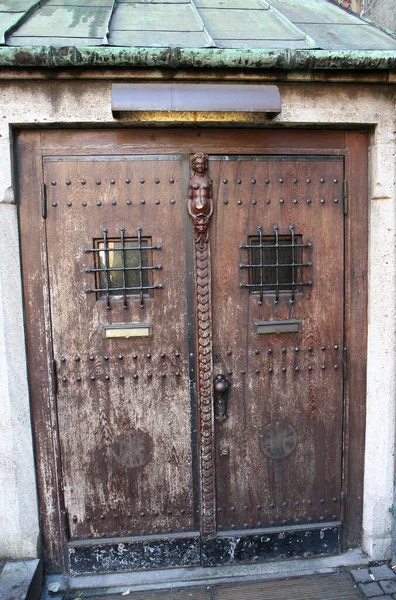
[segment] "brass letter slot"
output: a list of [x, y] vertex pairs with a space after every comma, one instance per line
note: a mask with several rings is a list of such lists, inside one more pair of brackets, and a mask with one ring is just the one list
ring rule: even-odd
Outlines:
[[256, 327], [256, 334], [270, 334], [291, 333], [295, 333], [300, 331], [300, 324], [301, 324], [299, 320], [286, 320], [282, 321], [260, 321], [255, 323]]
[[112, 339], [117, 338], [146, 337], [152, 337], [152, 328], [150, 324], [143, 324], [137, 323], [135, 324], [128, 324], [104, 325], [104, 337]]

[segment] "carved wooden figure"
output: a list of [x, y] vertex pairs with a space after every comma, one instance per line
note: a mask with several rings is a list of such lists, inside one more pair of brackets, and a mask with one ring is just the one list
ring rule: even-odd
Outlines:
[[196, 304], [198, 323], [198, 343], [197, 347], [198, 361], [198, 394], [200, 429], [201, 474], [202, 534], [207, 536], [216, 535], [215, 501], [215, 457], [213, 403], [212, 369], [212, 347], [211, 274], [209, 232], [209, 224], [213, 211], [213, 200], [212, 181], [207, 174], [208, 166], [208, 159], [206, 154], [198, 153], [191, 157], [191, 167], [193, 174], [190, 180], [188, 194], [188, 211], [194, 222], [196, 295]]
[[202, 153], [197, 153], [192, 156], [191, 161], [191, 166], [193, 173], [189, 183], [188, 200], [188, 211], [194, 222], [195, 234], [195, 242], [208, 242], [208, 230], [209, 222], [213, 212], [213, 192], [212, 181], [207, 173], [208, 169], [208, 156]]

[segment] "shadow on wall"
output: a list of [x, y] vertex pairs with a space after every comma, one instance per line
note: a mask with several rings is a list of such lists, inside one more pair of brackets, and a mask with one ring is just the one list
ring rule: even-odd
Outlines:
[[384, 27], [393, 32], [396, 32], [396, 0], [331, 0], [343, 8], [349, 10], [366, 18], [371, 20], [373, 23]]

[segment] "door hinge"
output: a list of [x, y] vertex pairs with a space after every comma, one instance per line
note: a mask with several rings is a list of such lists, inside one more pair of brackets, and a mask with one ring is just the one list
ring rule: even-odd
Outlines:
[[41, 184], [41, 200], [42, 214], [42, 218], [45, 219], [47, 218], [47, 198], [46, 185], [43, 181]]
[[343, 183], [343, 199], [344, 215], [347, 215], [348, 213], [348, 184], [347, 180], [344, 180]]
[[67, 541], [70, 540], [71, 536], [69, 518], [67, 511], [65, 509], [61, 509], [61, 517], [63, 524], [65, 538]]
[[57, 369], [57, 365], [56, 360], [53, 359], [51, 362], [51, 374], [52, 388], [52, 392], [55, 396], [56, 395], [58, 390]]
[[347, 350], [346, 346], [343, 350], [343, 379], [346, 380], [348, 375], [348, 369], [347, 371], [348, 363], [348, 357]]

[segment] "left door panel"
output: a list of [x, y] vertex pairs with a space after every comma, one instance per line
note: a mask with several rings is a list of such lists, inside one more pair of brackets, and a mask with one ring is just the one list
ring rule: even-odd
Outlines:
[[63, 496], [70, 540], [78, 540], [190, 532], [194, 530], [194, 515], [191, 422], [188, 376], [187, 318], [183, 221], [182, 157], [174, 155], [77, 157], [49, 157], [44, 159], [43, 169], [47, 193], [46, 241], [54, 369], [57, 385], [56, 408], [59, 439]]

